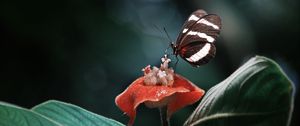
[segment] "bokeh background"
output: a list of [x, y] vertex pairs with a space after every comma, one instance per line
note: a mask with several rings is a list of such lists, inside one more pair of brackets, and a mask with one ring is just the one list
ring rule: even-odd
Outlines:
[[[259, 55], [270, 57], [279, 63], [298, 88], [300, 67], [299, 56], [299, 11], [299, 0], [192, 0], [188, 1], [180, 0], [70, 0], [25, 0], [1, 0], [0, 7], [0, 100], [28, 108], [50, 99], [54, 99], [75, 104], [101, 115], [112, 118], [126, 124], [129, 119], [117, 108], [113, 99], [138, 77], [142, 75], [141, 69], [147, 65], [159, 65], [160, 59], [164, 54], [164, 50], [168, 47], [169, 41], [162, 29], [165, 28], [173, 41], [175, 41], [183, 23], [192, 12], [200, 8], [204, 9], [208, 12], [220, 15], [222, 19], [223, 27], [220, 37], [217, 42], [217, 55], [210, 63], [199, 68], [194, 68], [181, 59], [177, 66], [177, 72], [189, 79], [200, 87], [206, 90], [226, 78], [242, 64], [252, 56]], [[148, 109], [143, 105], [138, 108], [137, 118], [135, 122], [136, 126], [152, 126], [160, 124], [158, 110]], [[195, 104], [179, 111], [172, 118], [172, 125], [180, 126], [198, 104]], [[297, 126], [295, 119], [299, 117], [299, 95], [295, 92], [295, 107], [292, 125]]]

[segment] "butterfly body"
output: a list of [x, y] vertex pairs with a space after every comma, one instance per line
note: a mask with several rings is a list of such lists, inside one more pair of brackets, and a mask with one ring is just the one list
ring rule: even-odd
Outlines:
[[175, 43], [170, 46], [173, 48], [173, 52], [176, 56], [178, 55], [193, 66], [198, 67], [209, 62], [215, 55], [216, 51], [215, 42], [217, 37], [219, 36], [221, 27], [221, 20], [219, 16], [214, 14], [208, 14], [203, 10], [198, 10], [194, 12], [193, 12], [188, 19], [184, 24], [180, 34], [179, 35]]

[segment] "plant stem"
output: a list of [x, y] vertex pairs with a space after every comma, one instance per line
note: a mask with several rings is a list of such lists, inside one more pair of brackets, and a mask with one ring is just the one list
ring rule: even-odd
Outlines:
[[167, 106], [165, 106], [160, 108], [159, 109], [160, 114], [161, 124], [163, 126], [170, 126], [169, 119], [167, 117]]

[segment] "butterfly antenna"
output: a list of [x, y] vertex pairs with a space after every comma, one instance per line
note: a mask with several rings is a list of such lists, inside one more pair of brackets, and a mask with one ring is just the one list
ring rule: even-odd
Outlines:
[[[158, 31], [161, 33], [162, 36], [163, 32], [162, 31], [157, 25], [153, 24], [153, 25], [157, 30]], [[168, 40], [169, 38], [169, 41], [173, 42], [172, 41], [170, 38], [170, 37], [166, 31], [164, 27], [164, 31], [167, 36]], [[169, 46], [165, 49], [164, 54], [168, 54], [167, 53], [170, 47], [170, 43]]]
[[[173, 43], [172, 40], [169, 35], [165, 27], [164, 26], [164, 31], [168, 38], [170, 43], [169, 44], [168, 48], [165, 50], [165, 55], [167, 51], [171, 46], [172, 48]], [[176, 61], [174, 65], [174, 73], [176, 71], [178, 62], [179, 62], [178, 55], [175, 55], [176, 59]], [[173, 53], [173, 55], [174, 55], [174, 54]]]
[[170, 45], [172, 42], [172, 40], [169, 35], [165, 27], [163, 29], [165, 33], [166, 34], [168, 39], [169, 39]]
[[157, 32], [158, 30], [162, 35], [163, 33], [159, 27], [155, 24], [152, 25], [156, 28]]
[[165, 27], [163, 29], [166, 35], [169, 40], [169, 45], [167, 49], [165, 50], [165, 54], [166, 54], [168, 50], [171, 46], [172, 44], [172, 40], [167, 31]]

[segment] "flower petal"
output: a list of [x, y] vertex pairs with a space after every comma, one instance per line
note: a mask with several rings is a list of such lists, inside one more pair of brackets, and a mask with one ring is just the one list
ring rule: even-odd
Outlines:
[[189, 92], [190, 90], [183, 86], [178, 86], [174, 87], [154, 85], [150, 86], [145, 86], [144, 83], [144, 77], [141, 77], [136, 80], [122, 93], [116, 97], [115, 101], [117, 106], [123, 111], [130, 117], [129, 125], [132, 125], [134, 121], [136, 114], [136, 109], [138, 106], [140, 104], [147, 101], [154, 101], [152, 102], [163, 100], [163, 99], [172, 95], [176, 93], [180, 93]]
[[115, 98], [115, 102], [118, 107], [126, 114], [130, 117], [130, 119], [128, 125], [132, 125], [134, 121], [136, 114], [136, 112], [134, 108], [134, 98], [132, 96], [133, 92], [134, 94], [135, 89], [139, 88], [143, 83], [143, 77], [141, 77], [136, 80], [124, 91]]
[[189, 90], [189, 92], [180, 93], [176, 93], [174, 100], [169, 103], [168, 106], [168, 111], [167, 115], [169, 119], [173, 113], [178, 110], [186, 106], [194, 103], [201, 99], [205, 92], [205, 91], [199, 88], [191, 82], [183, 77], [177, 74], [174, 75], [175, 80], [174, 81], [173, 88], [182, 87]]

